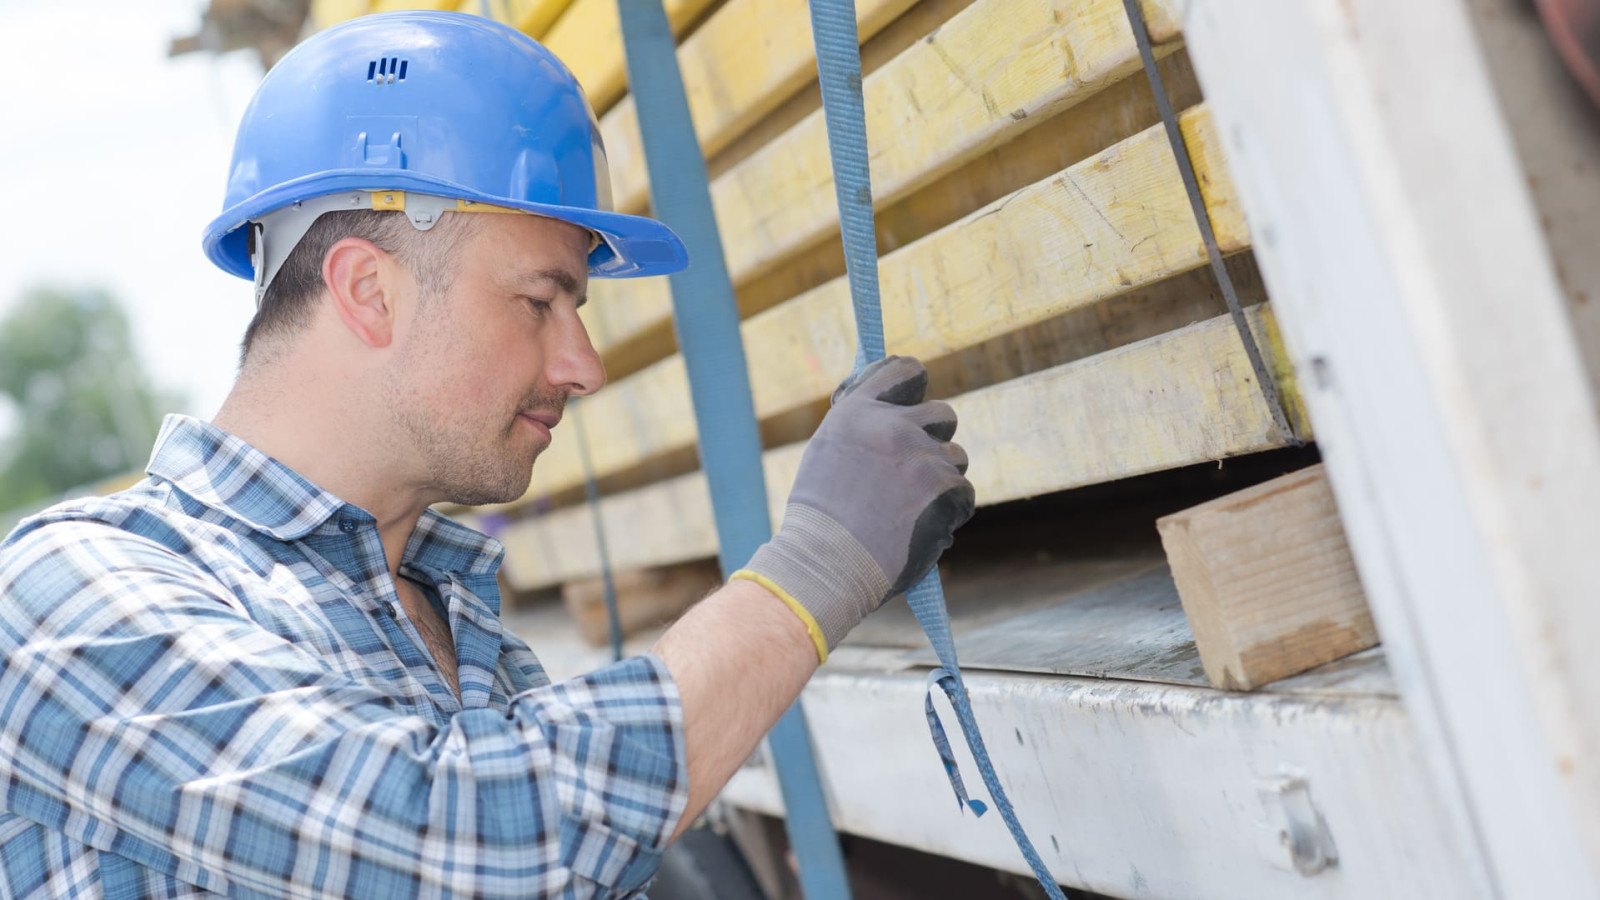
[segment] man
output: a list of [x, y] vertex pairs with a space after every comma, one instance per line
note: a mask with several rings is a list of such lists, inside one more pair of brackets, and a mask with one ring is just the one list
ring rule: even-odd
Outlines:
[[508, 501], [521, 495], [569, 397], [599, 390], [604, 372], [578, 316], [589, 276], [659, 274], [684, 265], [681, 243], [660, 223], [606, 211], [607, 177], [594, 119], [570, 74], [539, 45], [511, 30], [468, 15], [409, 13], [364, 18], [308, 39], [267, 76], [238, 133], [226, 212], [205, 234], [206, 253], [226, 270], [255, 278], [259, 310], [246, 335], [239, 380], [212, 424], [170, 416], [153, 452], [146, 481], [122, 494], [61, 505], [21, 524], [0, 549], [0, 892], [10, 896], [637, 896], [667, 844], [702, 811], [843, 635], [875, 607], [925, 574], [974, 505], [950, 406], [922, 400], [926, 376], [915, 360], [889, 359], [842, 386], [805, 455], [781, 531], [726, 585], [691, 610], [645, 655], [554, 685], [525, 644], [500, 630], [496, 542], [427, 510], [430, 504]]

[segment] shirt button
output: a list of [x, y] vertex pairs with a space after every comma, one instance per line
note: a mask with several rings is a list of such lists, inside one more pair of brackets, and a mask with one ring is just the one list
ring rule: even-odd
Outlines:
[[394, 604], [389, 601], [384, 601], [383, 606], [386, 613], [390, 618], [397, 618], [397, 611]]
[[338, 528], [344, 533], [353, 535], [358, 529], [358, 523], [352, 519], [347, 517], [340, 519]]

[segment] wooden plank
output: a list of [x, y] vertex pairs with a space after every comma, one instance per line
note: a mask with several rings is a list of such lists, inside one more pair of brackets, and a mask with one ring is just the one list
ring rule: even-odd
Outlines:
[[[569, 67], [582, 85], [597, 114], [604, 114], [626, 92], [627, 76], [616, 0], [574, 0], [549, 29], [544, 38], [545, 45]], [[675, 34], [681, 34], [713, 0], [662, 0], [668, 20]]]
[[589, 283], [589, 302], [580, 311], [592, 342], [611, 368], [621, 346], [654, 329], [670, 330], [672, 313], [669, 278], [661, 276], [622, 280], [614, 279], [592, 279]]
[[[880, 255], [896, 250], [1029, 184], [1040, 181], [1090, 157], [1161, 121], [1146, 79], [1135, 75], [1108, 86], [1091, 98], [1017, 136], [877, 213], [876, 218]], [[1174, 109], [1181, 111], [1201, 103], [1203, 99], [1186, 53], [1178, 49], [1156, 63]]]
[[371, 7], [370, 0], [312, 0], [310, 11], [311, 20], [317, 29], [324, 29], [369, 12]]
[[[961, 421], [959, 440], [968, 451], [980, 506], [1281, 446], [1232, 323], [1224, 316], [1105, 353], [952, 398]], [[602, 499], [600, 506], [614, 568], [624, 570], [714, 555], [717, 545], [704, 475], [696, 472]], [[517, 589], [528, 589], [598, 574], [590, 507], [580, 504], [516, 522], [500, 534], [507, 548], [505, 573]], [[763, 458], [772, 518], [777, 524], [805, 445], [793, 444], [768, 451]], [[1270, 314], [1263, 306], [1249, 311], [1255, 333], [1266, 335], [1280, 389], [1291, 396], [1296, 392], [1276, 343]], [[1309, 435], [1309, 425], [1298, 420], [1296, 428]]]
[[[643, 489], [603, 499], [600, 505], [613, 567], [621, 571], [714, 556], [717, 543], [705, 478], [699, 472], [660, 482]], [[517, 590], [526, 590], [594, 576], [601, 572], [594, 537], [594, 520], [588, 504], [562, 508], [512, 523], [498, 534], [506, 549], [502, 573]]]
[[[935, 396], [955, 396], [1005, 380], [1098, 354], [1224, 314], [1227, 308], [1210, 268], [1199, 268], [1003, 335], [929, 363], [930, 389]], [[534, 467], [531, 486], [525, 497], [495, 510], [502, 513], [532, 503], [545, 510], [581, 501], [583, 487], [574, 481], [579, 463], [573, 448], [556, 446]], [[601, 477], [601, 491], [610, 494], [693, 470], [697, 465], [695, 448], [689, 447], [650, 458], [647, 462]], [[827, 410], [819, 403], [766, 419], [761, 425], [764, 444], [770, 447], [805, 439]], [[1227, 258], [1233, 282], [1246, 307], [1266, 301], [1266, 293], [1249, 251]], [[580, 413], [575, 404], [557, 442], [572, 441], [571, 431], [579, 429]]]
[[[721, 584], [720, 574], [714, 559], [614, 573], [613, 581], [621, 635], [628, 637], [647, 629], [666, 625]], [[562, 601], [584, 640], [592, 646], [605, 646], [609, 640], [609, 617], [605, 607], [603, 577], [567, 581], [562, 587]]]
[[[1600, 424], [1554, 257], [1487, 66], [1487, 54], [1509, 49], [1481, 40], [1470, 19], [1517, 15], [1514, 3], [1423, 0], [1398, 4], [1375, 0], [1193, 0], [1186, 20], [1191, 54], [1215, 111], [1252, 225], [1263, 237], [1258, 253], [1295, 358], [1312, 374], [1307, 391], [1353, 552], [1407, 708], [1411, 710], [1437, 787], [1455, 815], [1444, 824], [1464, 836], [1463, 868], [1500, 897], [1600, 897], [1600, 636], [1600, 606], [1595, 601], [1595, 510], [1600, 508]], [[1529, 41], [1524, 52], [1550, 53], [1546, 43]]]
[[[678, 55], [693, 124], [704, 154], [710, 158], [756, 121], [816, 77], [814, 47], [810, 39], [810, 18], [806, 0], [730, 0], [682, 43]], [[650, 207], [649, 186], [636, 110], [631, 95], [618, 102], [600, 122], [610, 167], [617, 210], [641, 215]], [[859, 38], [864, 43], [915, 2], [911, 0], [862, 0], [856, 5]]]
[[462, 0], [372, 0], [370, 11], [374, 13], [413, 10], [439, 10], [454, 11], [460, 8]]
[[[1207, 259], [1166, 136], [1157, 125], [1050, 178], [1015, 193], [883, 259], [880, 276], [887, 347], [929, 361], [1203, 265]], [[850, 367], [854, 356], [854, 326], [847, 281], [842, 277], [746, 321], [742, 327], [758, 418], [765, 420], [825, 400]], [[655, 455], [691, 447], [698, 436], [682, 356], [673, 356], [619, 381], [586, 401], [580, 426], [588, 433], [595, 473], [601, 476], [634, 466]], [[1225, 252], [1241, 250], [1250, 242], [1204, 106], [1185, 111], [1180, 123], [1203, 184], [1213, 225]], [[529, 497], [548, 496], [582, 483], [582, 468], [571, 440], [555, 442], [539, 464]]]
[[[1096, 92], [1140, 68], [1121, 0], [979, 0], [866, 79], [864, 87], [875, 205], [888, 204]], [[820, 110], [715, 181], [713, 196], [729, 268], [736, 283], [831, 234], [838, 227], [825, 127]], [[1173, 48], [1179, 27], [1163, 3], [1146, 1], [1153, 37]]]
[[[869, 40], [863, 41], [860, 47], [863, 76], [868, 76], [911, 46], [939, 28], [952, 17], [972, 4], [976, 0], [918, 0], [915, 4]], [[813, 80], [739, 135], [722, 150], [708, 158], [708, 168], [713, 179], [796, 125], [821, 106], [820, 86]]]
[[1354, 564], [1324, 466], [1318, 464], [1158, 519], [1157, 525], [1206, 675], [1214, 686], [1231, 690], [1250, 690], [1376, 645], [1379, 639]]
[[514, 27], [535, 38], [541, 38], [567, 9], [573, 0], [505, 0], [505, 9], [507, 20]]
[[[1090, 99], [1018, 136], [878, 212], [877, 225], [880, 254], [887, 254], [1014, 191], [1077, 163], [1159, 121], [1148, 86], [1143, 79], [1129, 78], [1112, 85]], [[629, 374], [670, 354], [676, 347], [670, 324], [671, 309], [666, 278], [638, 279], [619, 287], [605, 280], [591, 283], [592, 302], [582, 312], [594, 343], [614, 377]], [[782, 266], [767, 270], [735, 291], [742, 314], [749, 316], [843, 274], [843, 256], [838, 244], [825, 242]], [[1199, 104], [1200, 92], [1186, 54], [1180, 49], [1158, 63], [1176, 109]], [[954, 14], [948, 1], [924, 0], [863, 49], [864, 53], [880, 41], [903, 40], [897, 32], [917, 20], [942, 21], [934, 13]]]
[[[972, 457], [971, 477], [984, 505], [1282, 446], [1231, 321], [1221, 316], [1166, 335], [951, 399], [962, 421], [960, 441]], [[1269, 338], [1263, 342], [1281, 390], [1296, 393], [1267, 308], [1258, 306], [1248, 313], [1254, 331]], [[1309, 423], [1295, 418], [1296, 431], [1309, 437]]]
[[[867, 77], [865, 87], [875, 206], [887, 207], [1057, 114], [1091, 98], [1140, 67], [1120, 0], [978, 0], [945, 23], [929, 40], [920, 41]], [[715, 179], [711, 190], [730, 270], [737, 287], [771, 271], [774, 265], [825, 240], [838, 227], [824, 123], [819, 110]], [[597, 330], [607, 342], [665, 326], [671, 312], [663, 279], [629, 279], [602, 288], [609, 306], [622, 308]], [[1143, 0], [1161, 56], [1178, 49], [1178, 30], [1164, 0]], [[635, 302], [617, 300], [635, 291], [643, 295]]]

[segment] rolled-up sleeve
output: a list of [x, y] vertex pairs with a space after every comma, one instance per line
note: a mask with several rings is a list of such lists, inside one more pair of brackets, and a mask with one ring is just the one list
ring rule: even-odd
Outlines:
[[338, 675], [323, 659], [254, 622], [220, 584], [159, 543], [104, 524], [59, 521], [13, 538], [0, 554], [0, 762], [5, 810], [89, 846], [209, 891], [277, 896], [629, 897], [647, 884], [684, 808], [688, 791], [681, 708], [675, 684], [660, 659], [647, 655], [515, 696], [507, 710], [473, 709], [454, 715], [443, 728], [404, 712], [382, 689]]

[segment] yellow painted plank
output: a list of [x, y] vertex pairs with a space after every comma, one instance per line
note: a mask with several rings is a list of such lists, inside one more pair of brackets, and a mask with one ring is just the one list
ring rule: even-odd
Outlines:
[[[1051, 175], [1116, 143], [1159, 119], [1145, 78], [1131, 77], [1109, 87], [1083, 103], [975, 159], [897, 203], [878, 211], [877, 226], [880, 251], [887, 254], [1028, 184]], [[582, 311], [592, 338], [614, 380], [670, 355], [674, 347], [670, 324], [671, 308], [666, 279], [644, 279], [619, 287], [608, 282], [593, 282], [590, 296], [597, 299]], [[742, 315], [752, 315], [844, 273], [843, 255], [837, 243], [825, 242], [742, 286], [736, 293]], [[923, 34], [970, 4], [964, 0], [925, 0], [876, 37], [873, 42], [892, 40], [903, 50], [908, 34]], [[1200, 103], [1200, 92], [1186, 53], [1179, 49], [1158, 63], [1173, 103], [1180, 109]], [[915, 22], [924, 28], [905, 28]]]
[[671, 297], [667, 276], [630, 279], [594, 279], [589, 282], [589, 301], [580, 311], [595, 347], [604, 355], [612, 348], [636, 336], [648, 328], [664, 325], [672, 316]]
[[[382, 12], [412, 10], [439, 10], [454, 11], [460, 9], [463, 4], [463, 0], [372, 0], [371, 7], [371, 12]], [[468, 12], [476, 12], [477, 0], [473, 0], [468, 8]]]
[[[607, 111], [626, 91], [627, 79], [618, 13], [617, 0], [575, 0], [553, 24], [544, 38], [544, 44], [570, 68], [583, 86], [592, 105], [599, 114]], [[679, 34], [712, 0], [664, 0], [665, 11], [674, 33]]]
[[[958, 439], [972, 456], [970, 475], [979, 492], [980, 504], [990, 504], [1283, 446], [1230, 316], [1221, 316], [1175, 332], [952, 399], [960, 419]], [[1257, 334], [1267, 329], [1271, 310], [1261, 305], [1247, 312]], [[1280, 388], [1285, 388], [1281, 373], [1289, 368], [1285, 357], [1276, 356], [1270, 361]], [[1310, 438], [1308, 422], [1292, 423], [1301, 437]]]
[[318, 29], [323, 29], [367, 13], [371, 11], [371, 3], [367, 0], [313, 0], [310, 10], [311, 19]]
[[[700, 560], [681, 564], [615, 573], [613, 585], [618, 624], [624, 639], [648, 629], [667, 625], [719, 585], [720, 573], [714, 560]], [[562, 591], [563, 604], [585, 641], [596, 647], [606, 646], [610, 631], [610, 621], [605, 600], [606, 583], [602, 577], [566, 582]]]
[[[884, 257], [879, 267], [885, 335], [889, 350], [931, 360], [1204, 265], [1207, 258], [1164, 131], [1157, 125]], [[757, 414], [763, 420], [825, 399], [851, 366], [855, 350], [855, 331], [847, 280], [840, 278], [747, 320], [742, 326]], [[603, 476], [635, 465], [653, 456], [693, 445], [697, 434], [683, 360], [676, 354], [620, 380], [585, 401], [582, 420], [598, 474]], [[1211, 219], [1225, 253], [1244, 249], [1250, 241], [1204, 105], [1185, 111], [1179, 121], [1211, 206]], [[530, 496], [548, 496], [583, 483], [572, 438], [556, 441], [539, 465]]]
[[[1140, 65], [1120, 0], [977, 0], [930, 35], [869, 75], [864, 84], [875, 206], [887, 206], [1030, 128], [1034, 124], [1098, 94], [1104, 87], [1138, 70]], [[837, 217], [824, 122], [820, 109], [713, 181], [713, 198], [731, 276], [738, 285], [837, 233]], [[669, 314], [657, 288], [635, 282], [619, 282], [607, 291], [612, 298], [642, 291], [658, 298], [629, 305], [631, 310], [655, 318], [625, 322], [613, 316], [611, 334], [637, 334], [658, 325]], [[1177, 48], [1178, 27], [1164, 0], [1143, 0], [1153, 39], [1166, 42], [1156, 50], [1163, 55]]]
[[[864, 87], [875, 204], [890, 203], [1026, 129], [1034, 121], [1059, 113], [1140, 67], [1121, 0], [980, 0], [870, 76]], [[773, 263], [836, 232], [837, 218], [825, 126], [820, 110], [717, 180], [712, 191], [730, 272], [738, 283]], [[1169, 41], [1177, 36], [1177, 25], [1162, 4], [1149, 3], [1153, 37]]]
[[[962, 395], [951, 400], [961, 420], [957, 439], [968, 451], [980, 506], [1268, 449], [1282, 445], [1229, 316], [1222, 316], [1101, 354]], [[717, 546], [704, 475], [697, 472], [603, 499], [600, 505], [614, 567], [624, 570], [713, 555]], [[500, 535], [507, 546], [505, 573], [516, 589], [529, 589], [591, 576], [599, 572], [589, 506], [578, 505], [514, 523]], [[804, 444], [793, 444], [764, 453], [770, 512], [776, 522], [792, 484]], [[1271, 312], [1261, 305], [1248, 311], [1257, 333], [1267, 330]], [[1272, 366], [1281, 373], [1289, 364], [1277, 355]]]
[[505, 13], [510, 24], [527, 34], [536, 38], [542, 37], [568, 8], [573, 0], [505, 0]]
[[[807, 0], [731, 0], [682, 43], [678, 55], [692, 120], [704, 154], [708, 157], [725, 147], [731, 140], [804, 85], [817, 79]], [[648, 181], [636, 112], [631, 95], [622, 100], [602, 119], [601, 128], [610, 164], [617, 210], [642, 214], [649, 206]], [[860, 0], [856, 7], [859, 39], [865, 42], [913, 4], [914, 0]]]

